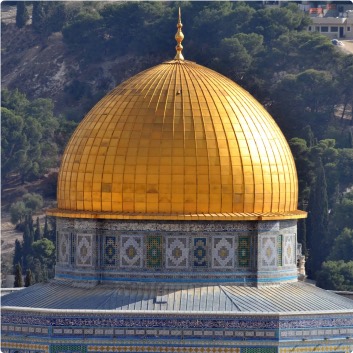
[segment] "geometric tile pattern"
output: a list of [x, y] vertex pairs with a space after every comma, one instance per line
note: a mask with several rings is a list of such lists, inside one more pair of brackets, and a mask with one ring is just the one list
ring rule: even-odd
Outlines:
[[277, 259], [276, 240], [276, 236], [272, 235], [273, 236], [262, 236], [261, 239], [261, 243], [260, 247], [261, 251], [261, 263], [262, 267], [267, 267], [276, 266], [277, 264]]
[[283, 251], [284, 265], [293, 265], [296, 263], [295, 258], [295, 234], [286, 234], [288, 235], [284, 235], [284, 242], [283, 240], [284, 247]]
[[239, 267], [249, 267], [250, 265], [250, 237], [246, 236], [239, 236], [238, 241], [238, 263]]
[[194, 262], [193, 260], [194, 267], [206, 267], [207, 265], [207, 238], [194, 238], [193, 241], [193, 252]]
[[6, 353], [17, 353], [15, 352], [21, 353], [25, 353], [30, 352], [30, 353], [34, 352], [43, 353], [48, 353], [49, 351], [49, 346], [45, 345], [41, 345], [33, 343], [26, 343], [6, 342], [1, 342], [1, 348], [2, 348], [1, 352]]
[[121, 236], [120, 241], [121, 254], [120, 261], [120, 266], [123, 267], [141, 268], [143, 265], [142, 257], [143, 251], [143, 236]]
[[103, 254], [104, 260], [104, 265], [109, 265], [113, 266], [117, 264], [117, 240], [115, 236], [105, 236], [104, 241], [104, 250]]
[[50, 351], [50, 353], [86, 353], [87, 351], [87, 347], [86, 345], [66, 344], [58, 344], [60, 345], [55, 345], [51, 346]]
[[150, 268], [161, 268], [162, 266], [162, 236], [156, 235], [158, 236], [147, 236], [147, 241], [146, 245], [147, 251], [147, 267]]
[[189, 256], [188, 237], [176, 237], [166, 237], [166, 268], [187, 268], [189, 263], [188, 262]]
[[153, 346], [153, 348], [146, 345], [142, 346], [133, 346], [130, 345], [126, 346], [88, 346], [88, 351], [96, 353], [107, 352], [135, 352], [168, 353], [241, 353], [240, 348], [233, 348], [214, 347], [210, 348], [206, 347], [196, 347], [194, 346], [190, 347], [183, 345], [182, 347], [176, 346]]
[[277, 348], [273, 347], [254, 347], [250, 348], [244, 347], [245, 348], [241, 348], [241, 353], [277, 353]]
[[212, 256], [212, 268], [233, 268], [234, 266], [235, 260], [234, 237], [213, 237]]
[[283, 237], [281, 234], [277, 236], [277, 266], [282, 266], [283, 264], [283, 258], [282, 260], [283, 252]]
[[70, 263], [73, 264], [75, 263], [76, 251], [76, 241], [75, 234], [71, 233], [70, 236], [70, 241], [71, 245], [70, 250], [71, 248], [70, 257]]
[[65, 264], [67, 264], [69, 263], [70, 253], [70, 234], [68, 233], [60, 233], [59, 236], [58, 256], [58, 262]]
[[80, 266], [91, 266], [92, 264], [92, 244], [93, 240], [92, 239], [92, 235], [88, 235], [78, 234], [77, 237], [76, 261], [76, 264]]

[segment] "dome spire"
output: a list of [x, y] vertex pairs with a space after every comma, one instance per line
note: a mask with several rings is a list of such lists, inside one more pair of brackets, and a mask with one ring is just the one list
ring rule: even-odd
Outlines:
[[175, 58], [173, 59], [178, 60], [184, 60], [184, 58], [182, 54], [183, 47], [181, 43], [183, 41], [184, 37], [184, 35], [181, 30], [183, 26], [181, 22], [181, 11], [179, 6], [179, 13], [177, 27], [178, 28], [175, 38], [177, 42], [177, 46], [175, 47], [177, 52]]

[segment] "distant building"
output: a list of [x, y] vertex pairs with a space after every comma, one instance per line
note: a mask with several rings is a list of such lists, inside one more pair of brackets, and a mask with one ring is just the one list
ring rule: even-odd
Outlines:
[[332, 39], [339, 39], [343, 38], [348, 39], [353, 39], [353, 5], [337, 5], [333, 3], [323, 4], [318, 4], [312, 3], [309, 5], [299, 5], [304, 11], [308, 11], [313, 23], [308, 27], [308, 31], [313, 32], [318, 32]]
[[[57, 262], [55, 279], [46, 284], [37, 284], [2, 297], [2, 353], [93, 353], [110, 352], [191, 353], [285, 353], [331, 352], [350, 353], [353, 349], [353, 301], [298, 280], [297, 257], [297, 220], [306, 217], [306, 212], [298, 210], [298, 182], [294, 160], [287, 142], [274, 120], [256, 99], [231, 80], [207, 68], [185, 60], [182, 54], [182, 25], [179, 13], [176, 57], [140, 73], [120, 85], [102, 99], [86, 116], [73, 135], [64, 153], [58, 181], [58, 208], [47, 212], [57, 218]], [[301, 276], [304, 270], [302, 262], [300, 268]]]

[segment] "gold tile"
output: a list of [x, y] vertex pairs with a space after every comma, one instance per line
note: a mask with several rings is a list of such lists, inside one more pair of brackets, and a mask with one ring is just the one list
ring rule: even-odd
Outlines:
[[[58, 184], [58, 209], [65, 208], [69, 211], [150, 212], [165, 214], [169, 212], [218, 214], [223, 212], [294, 212], [293, 217], [305, 217], [300, 213], [296, 213], [298, 185], [294, 163], [283, 135], [258, 102], [240, 88], [216, 73], [192, 63], [185, 62], [180, 72], [178, 63], [161, 65], [146, 71], [124, 85], [124, 93], [110, 95], [89, 112], [90, 119], [80, 126], [68, 145], [64, 154]], [[181, 83], [183, 87], [183, 95], [176, 96], [173, 85]], [[144, 94], [135, 91], [136, 87], [144, 87]], [[81, 217], [90, 217], [84, 212]]]

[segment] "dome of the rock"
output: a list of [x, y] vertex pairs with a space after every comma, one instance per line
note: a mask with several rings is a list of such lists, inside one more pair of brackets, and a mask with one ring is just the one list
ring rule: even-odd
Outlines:
[[259, 102], [237, 84], [218, 73], [195, 63], [181, 60], [172, 60], [149, 69], [131, 78], [114, 89], [91, 110], [76, 130], [65, 151], [59, 175], [57, 216], [60, 212], [69, 217], [93, 217], [135, 218], [143, 214], [160, 218], [182, 218], [186, 215], [203, 216], [219, 215], [231, 219], [244, 219], [244, 212], [248, 217], [269, 215], [298, 218], [303, 215], [297, 211], [298, 190], [296, 170], [292, 155], [285, 138], [272, 118]]
[[297, 177], [292, 155], [284, 137], [275, 122], [262, 106], [246, 91], [220, 74], [191, 62], [184, 61], [182, 54], [181, 14], [179, 9], [176, 55], [174, 59], [138, 74], [112, 91], [91, 110], [79, 126], [69, 142], [63, 157], [58, 184], [58, 208], [46, 213], [56, 217], [55, 237], [56, 249], [55, 278], [47, 283], [38, 283], [2, 297], [2, 332], [1, 351], [7, 353], [37, 353], [164, 352], [263, 353], [316, 352], [351, 352], [353, 345], [353, 302], [330, 291], [326, 291], [298, 279], [305, 278], [305, 258], [297, 241], [297, 218], [305, 218], [306, 212], [297, 210]]

